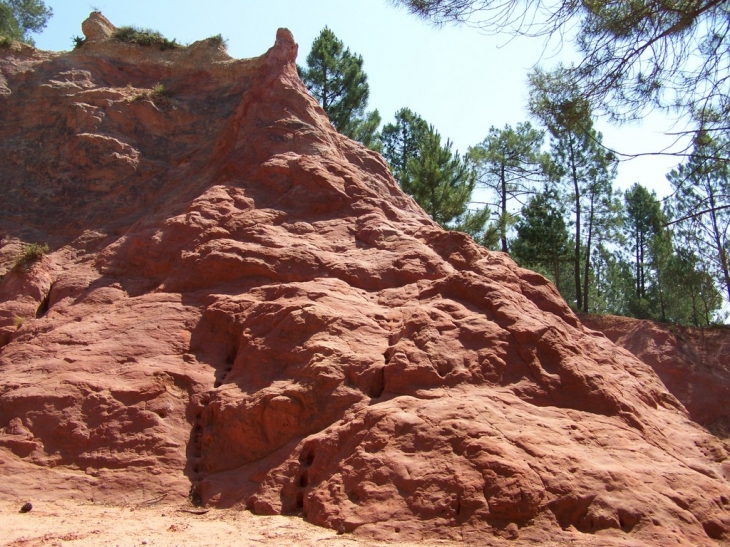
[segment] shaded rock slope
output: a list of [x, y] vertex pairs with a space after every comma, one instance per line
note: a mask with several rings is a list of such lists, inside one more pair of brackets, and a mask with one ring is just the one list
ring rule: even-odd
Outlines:
[[[210, 39], [165, 52], [108, 39], [111, 24], [95, 13], [84, 25], [88, 43], [71, 53], [48, 53], [21, 46], [0, 50], [0, 178], [2, 182], [0, 328], [0, 493], [16, 497], [73, 497], [101, 502], [140, 500], [163, 494], [211, 506], [247, 508], [259, 514], [299, 514], [315, 524], [387, 539], [441, 537], [487, 542], [487, 538], [587, 540], [617, 545], [712, 545], [730, 538], [730, 459], [722, 443], [693, 423], [651, 368], [580, 323], [548, 280], [474, 244], [466, 235], [442, 230], [398, 187], [380, 156], [337, 134], [298, 78], [295, 65], [297, 47], [289, 31], [279, 30], [274, 47], [258, 59], [232, 60]], [[12, 266], [24, 243], [48, 242], [52, 252], [27, 267]]]

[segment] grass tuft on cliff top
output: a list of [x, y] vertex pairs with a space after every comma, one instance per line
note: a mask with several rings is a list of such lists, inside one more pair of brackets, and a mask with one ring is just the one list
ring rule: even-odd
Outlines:
[[131, 43], [146, 47], [157, 46], [162, 50], [171, 49], [181, 47], [174, 38], [172, 41], [164, 37], [160, 32], [150, 29], [142, 29], [132, 26], [125, 26], [117, 29], [112, 38], [122, 42]]

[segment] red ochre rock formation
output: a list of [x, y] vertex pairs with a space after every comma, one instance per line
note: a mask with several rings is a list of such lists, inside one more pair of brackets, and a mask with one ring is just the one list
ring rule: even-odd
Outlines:
[[[473, 243], [466, 235], [442, 230], [397, 186], [381, 156], [336, 133], [295, 72], [296, 45], [289, 31], [279, 30], [274, 47], [258, 59], [232, 60], [211, 40], [166, 52], [105, 39], [102, 31], [75, 52], [51, 53], [18, 46], [0, 50], [0, 163], [3, 278], [0, 289], [0, 493], [24, 498], [71, 497], [107, 502], [138, 501], [164, 493], [219, 507], [246, 507], [259, 514], [294, 513], [322, 526], [389, 539], [439, 537], [487, 541], [491, 537], [592, 541], [607, 545], [715, 545], [714, 539], [730, 539], [730, 460], [724, 445], [693, 422], [651, 368], [580, 323], [548, 281]], [[23, 242], [48, 242], [52, 252], [26, 268], [12, 266]], [[171, 97], [153, 91], [159, 82]]]
[[601, 331], [612, 341], [633, 354], [652, 367], [670, 392], [675, 395], [686, 408], [692, 420], [702, 425], [720, 437], [730, 439], [730, 349], [730, 331], [727, 327], [697, 328], [667, 325], [651, 321], [616, 316], [580, 315], [581, 322], [590, 328]]

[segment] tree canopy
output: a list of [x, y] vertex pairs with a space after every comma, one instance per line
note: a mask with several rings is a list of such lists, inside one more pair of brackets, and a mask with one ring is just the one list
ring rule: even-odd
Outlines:
[[730, 248], [730, 167], [727, 162], [716, 159], [718, 149], [728, 149], [728, 144], [725, 138], [713, 138], [708, 135], [700, 135], [696, 140], [693, 153], [687, 162], [679, 166], [667, 176], [675, 191], [673, 204], [676, 228], [696, 250], [703, 263], [721, 282], [725, 292], [730, 299], [730, 260], [727, 255]]
[[613, 221], [612, 181], [615, 175], [615, 158], [602, 147], [602, 136], [594, 129], [591, 109], [564, 69], [560, 67], [552, 72], [535, 71], [530, 77], [530, 110], [547, 128], [551, 136], [552, 177], [560, 187], [565, 198], [572, 203], [573, 221], [575, 303], [578, 309], [587, 312], [589, 308], [590, 282], [594, 236], [608, 231]]
[[440, 133], [430, 125], [421, 142], [418, 156], [410, 158], [407, 165], [409, 176], [410, 193], [431, 217], [435, 221], [445, 226], [454, 221], [466, 213], [476, 181], [473, 169], [456, 153], [452, 152], [452, 143], [448, 141], [442, 145]]
[[527, 203], [522, 209], [521, 216], [516, 225], [517, 236], [513, 243], [513, 253], [516, 259], [522, 266], [535, 269], [551, 278], [559, 290], [563, 289], [564, 282], [562, 273], [571, 260], [570, 245], [570, 238], [564, 219], [559, 197], [556, 191], [548, 187], [531, 197]]
[[421, 145], [429, 130], [429, 124], [420, 116], [407, 108], [401, 108], [395, 115], [395, 122], [387, 124], [383, 127], [380, 137], [383, 149], [383, 155], [390, 165], [393, 174], [405, 192], [410, 193], [410, 180], [408, 166], [409, 160], [420, 158]]
[[581, 87], [583, 96], [618, 120], [639, 117], [651, 106], [671, 109], [693, 118], [702, 126], [719, 130], [728, 130], [730, 115], [730, 66], [727, 62], [730, 46], [730, 23], [726, 0], [586, 0], [579, 2], [567, 0], [391, 0], [394, 4], [404, 6], [411, 12], [438, 24], [453, 22], [469, 24], [491, 33], [507, 32], [520, 35], [571, 38], [583, 60], [570, 70], [571, 78]]

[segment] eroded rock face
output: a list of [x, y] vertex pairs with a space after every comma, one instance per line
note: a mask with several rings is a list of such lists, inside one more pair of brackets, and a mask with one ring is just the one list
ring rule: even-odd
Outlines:
[[[280, 30], [274, 47], [260, 58], [237, 62], [206, 41], [164, 52], [102, 40], [65, 54], [1, 51], [0, 67], [8, 92], [1, 99], [0, 178], [6, 184], [0, 220], [4, 277], [0, 283], [0, 453], [1, 491], [8, 495], [75, 496], [104, 501], [143, 500], [164, 492], [209, 505], [246, 507], [258, 513], [299, 513], [314, 523], [388, 539], [421, 537], [562, 539], [593, 538], [604, 543], [714, 545], [713, 539], [730, 537], [730, 460], [722, 443], [693, 423], [650, 368], [597, 333], [584, 328], [548, 281], [473, 243], [466, 235], [441, 230], [396, 184], [380, 156], [337, 134], [295, 73], [296, 45], [288, 31]], [[26, 269], [10, 268], [22, 241], [48, 242], [54, 251]], [[161, 82], [172, 98], [152, 92]]]

